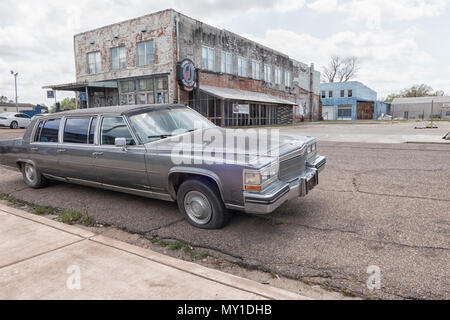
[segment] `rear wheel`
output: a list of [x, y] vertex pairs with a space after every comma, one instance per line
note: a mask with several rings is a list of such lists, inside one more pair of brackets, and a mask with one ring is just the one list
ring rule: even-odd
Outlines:
[[37, 189], [42, 188], [48, 185], [48, 181], [35, 167], [35, 166], [29, 163], [24, 163], [22, 166], [22, 171], [24, 180], [27, 185], [32, 188]]
[[18, 127], [18, 123], [15, 121], [14, 121], [10, 124], [10, 128], [13, 129], [17, 129]]
[[177, 200], [180, 211], [186, 216], [189, 223], [196, 227], [204, 229], [219, 229], [224, 227], [228, 223], [230, 216], [223, 203], [218, 188], [212, 182], [205, 180], [191, 179], [184, 182], [178, 189]]

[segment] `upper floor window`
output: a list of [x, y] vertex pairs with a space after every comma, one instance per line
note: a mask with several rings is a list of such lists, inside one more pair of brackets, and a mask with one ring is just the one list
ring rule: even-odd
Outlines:
[[232, 74], [232, 55], [231, 53], [223, 52], [221, 54], [221, 72], [223, 73]]
[[247, 71], [247, 60], [245, 58], [239, 57], [238, 58], [238, 75], [243, 77], [247, 77], [248, 76]]
[[329, 98], [333, 98], [333, 91], [329, 91]]
[[277, 84], [281, 84], [281, 69], [277, 67], [275, 69], [275, 83]]
[[253, 60], [252, 63], [252, 78], [256, 80], [260, 80], [260, 71], [261, 73], [260, 66], [260, 62]]
[[340, 94], [341, 98], [344, 98], [345, 96], [345, 90], [341, 90]]
[[322, 98], [325, 99], [326, 97], [326, 91], [322, 91]]
[[137, 65], [138, 67], [151, 65], [154, 64], [154, 49], [153, 40], [149, 40], [151, 41], [148, 41], [137, 43]]
[[352, 90], [348, 90], [348, 97], [353, 97], [353, 91]]
[[289, 71], [285, 71], [285, 86], [290, 87], [291, 81], [291, 73]]
[[101, 73], [101, 57], [100, 52], [92, 52], [87, 54], [88, 64], [88, 70], [89, 74]]
[[126, 67], [126, 47], [122, 46], [122, 47], [111, 48], [111, 69], [114, 70], [125, 69]]
[[264, 65], [264, 81], [267, 82], [271, 82], [272, 80], [272, 69], [270, 65]]
[[202, 68], [206, 70], [216, 71], [215, 70], [214, 66], [215, 64], [215, 51], [213, 48], [205, 47], [207, 46], [202, 46]]

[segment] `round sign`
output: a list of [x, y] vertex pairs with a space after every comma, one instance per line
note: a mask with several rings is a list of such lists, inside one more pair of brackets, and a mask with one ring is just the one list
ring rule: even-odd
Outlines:
[[179, 63], [178, 66], [178, 82], [179, 80], [181, 86], [187, 91], [192, 91], [195, 85], [196, 81], [196, 75], [194, 63], [189, 59], [185, 59]]

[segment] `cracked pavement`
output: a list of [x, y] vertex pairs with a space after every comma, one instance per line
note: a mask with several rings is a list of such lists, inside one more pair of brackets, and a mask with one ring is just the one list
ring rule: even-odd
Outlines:
[[[307, 197], [287, 203], [270, 216], [252, 216], [237, 212], [230, 224], [223, 230], [205, 231], [192, 227], [180, 216], [176, 204], [63, 183], [53, 183], [47, 189], [33, 190], [26, 188], [19, 173], [0, 168], [0, 193], [7, 193], [16, 198], [37, 204], [61, 208], [82, 210], [87, 206], [89, 215], [100, 222], [149, 237], [178, 240], [196, 247], [212, 250], [229, 260], [242, 266], [273, 272], [287, 277], [320, 284], [333, 290], [351, 292], [359, 296], [396, 299], [450, 299], [449, 247], [450, 229], [450, 145], [408, 144], [379, 144], [336, 142], [319, 142], [319, 152], [328, 158], [327, 168], [320, 177], [320, 185]], [[368, 266], [380, 266], [382, 290], [367, 290]]]

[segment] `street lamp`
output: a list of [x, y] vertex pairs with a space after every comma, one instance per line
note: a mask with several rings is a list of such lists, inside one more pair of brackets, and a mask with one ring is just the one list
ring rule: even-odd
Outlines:
[[18, 102], [17, 91], [17, 79], [18, 73], [16, 73], [12, 70], [11, 69], [11, 73], [14, 77], [15, 81], [15, 98], [16, 108], [16, 112], [19, 112]]

